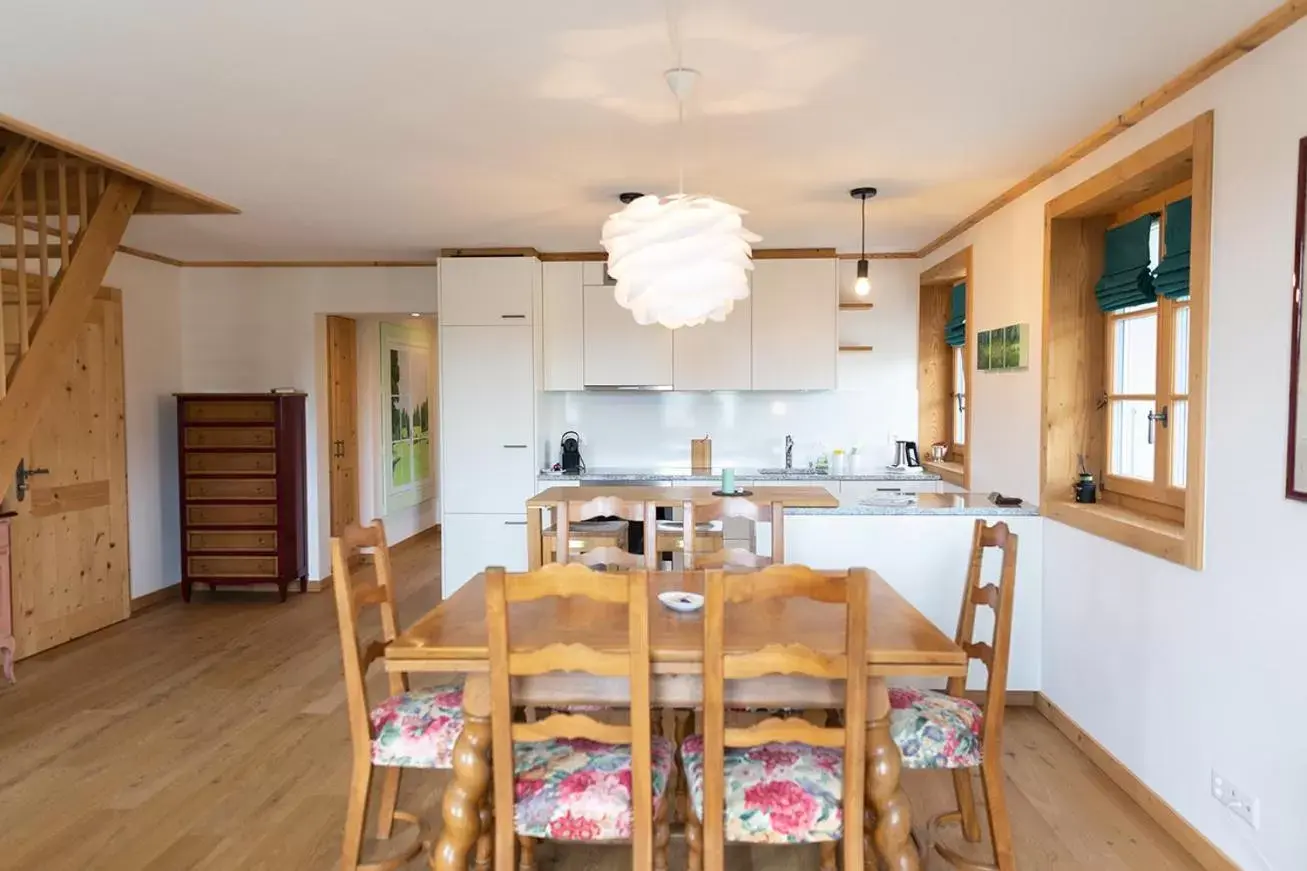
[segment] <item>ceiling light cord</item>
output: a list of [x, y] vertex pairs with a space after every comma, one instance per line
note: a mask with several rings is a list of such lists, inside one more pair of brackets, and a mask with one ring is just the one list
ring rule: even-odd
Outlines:
[[861, 219], [861, 254], [860, 259], [865, 261], [866, 257], [865, 247], [866, 225], [866, 197], [862, 198]]
[[[679, 71], [684, 69], [683, 58], [683, 48], [681, 38], [679, 0], [667, 0], [667, 18], [669, 38], [674, 52], [675, 70]], [[673, 87], [677, 102], [677, 158], [678, 194], [684, 195], [684, 161], [685, 150], [684, 117], [684, 101], [681, 87]]]

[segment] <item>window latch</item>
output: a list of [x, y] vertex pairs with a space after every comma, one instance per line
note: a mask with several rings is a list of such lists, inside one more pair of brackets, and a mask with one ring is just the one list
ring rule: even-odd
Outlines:
[[1164, 428], [1168, 428], [1168, 406], [1163, 406], [1159, 412], [1154, 412], [1150, 411], [1148, 415], [1149, 426], [1148, 433], [1148, 444], [1154, 444], [1154, 424], [1159, 421]]
[[957, 409], [960, 414], [965, 412], [965, 396], [961, 392], [955, 395], [957, 405]]

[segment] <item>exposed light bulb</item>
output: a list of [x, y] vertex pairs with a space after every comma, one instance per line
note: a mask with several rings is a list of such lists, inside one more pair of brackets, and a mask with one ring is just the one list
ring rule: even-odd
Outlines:
[[870, 282], [868, 273], [869, 269], [869, 261], [865, 259], [860, 259], [857, 264], [857, 277], [854, 286], [854, 291], [857, 296], [867, 296], [870, 291]]

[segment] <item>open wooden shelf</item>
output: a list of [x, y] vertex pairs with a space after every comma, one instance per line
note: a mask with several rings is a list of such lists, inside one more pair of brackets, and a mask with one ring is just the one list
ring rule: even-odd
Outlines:
[[839, 309], [849, 311], [860, 311], [869, 310], [874, 307], [874, 303], [866, 302], [839, 302]]
[[873, 346], [867, 345], [839, 345], [839, 351], [844, 352], [844, 351], [853, 352], [869, 352], [873, 350]]

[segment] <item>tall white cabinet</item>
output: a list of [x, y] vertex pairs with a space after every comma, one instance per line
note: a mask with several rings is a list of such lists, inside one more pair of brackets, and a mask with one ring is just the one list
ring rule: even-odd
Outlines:
[[535, 401], [539, 353], [538, 331], [541, 272], [538, 259], [525, 257], [443, 258], [440, 262], [440, 396], [442, 544], [442, 590], [446, 597], [489, 564], [520, 571], [527, 569], [525, 502], [535, 491], [536, 464]]

